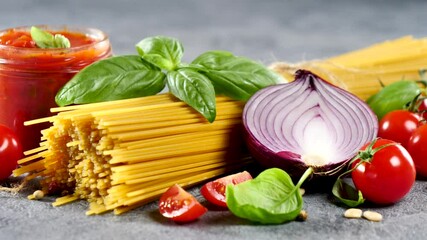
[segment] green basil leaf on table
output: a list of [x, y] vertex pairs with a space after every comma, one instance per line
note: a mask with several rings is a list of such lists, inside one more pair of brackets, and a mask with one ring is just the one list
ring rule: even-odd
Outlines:
[[374, 95], [370, 97], [367, 101], [368, 104], [377, 116], [380, 121], [384, 115], [391, 111], [400, 109], [404, 109], [406, 104], [410, 102], [417, 96], [421, 93], [420, 87], [418, 85], [415, 81], [398, 81], [384, 87], [381, 91]]
[[256, 222], [267, 224], [278, 224], [294, 220], [298, 215], [302, 209], [303, 203], [302, 196], [299, 190], [299, 185], [295, 186], [290, 177], [285, 171], [277, 168], [272, 168], [264, 171], [254, 179], [235, 185], [229, 184], [226, 189], [226, 199], [227, 205], [231, 212], [237, 216], [243, 218]]
[[211, 80], [217, 93], [221, 93], [234, 99], [246, 101], [257, 91], [265, 87], [282, 82], [282, 78], [261, 64], [255, 62], [246, 58], [234, 56], [233, 54], [225, 51], [208, 51], [210, 52], [203, 53], [192, 62], [193, 65], [203, 67], [202, 73]]
[[192, 107], [197, 111], [203, 115], [209, 122], [214, 122], [216, 115], [216, 106], [215, 91], [213, 86], [208, 78], [192, 69], [187, 68], [183, 68], [176, 71], [168, 72], [167, 77], [167, 84], [169, 89], [172, 94]]
[[346, 205], [350, 207], [355, 207], [360, 205], [364, 203], [365, 200], [362, 194], [362, 192], [357, 190], [352, 186], [340, 178], [338, 178], [333, 187], [332, 192], [335, 197], [339, 200]]
[[135, 55], [127, 55], [125, 56], [118, 56], [99, 61], [88, 66], [73, 77], [68, 83], [63, 86], [57, 94], [55, 99], [58, 106], [63, 106], [73, 104], [82, 104], [138, 97], [154, 95], [161, 91], [165, 86], [165, 80], [166, 76], [160, 69], [144, 60], [139, 56]]
[[43, 48], [70, 48], [71, 46], [70, 41], [64, 36], [60, 34], [56, 34], [54, 35], [48, 32], [34, 26], [30, 28], [30, 31], [31, 37], [38, 47]]
[[152, 37], [146, 38], [139, 42], [136, 46], [137, 51], [141, 57], [162, 69], [170, 71], [174, 70], [178, 67], [181, 62], [184, 50], [182, 44], [176, 39], [167, 37], [159, 36]]

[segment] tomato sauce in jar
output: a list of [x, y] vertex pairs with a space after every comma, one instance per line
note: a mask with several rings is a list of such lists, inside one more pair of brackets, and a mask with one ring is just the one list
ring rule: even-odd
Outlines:
[[84, 67], [94, 62], [111, 56], [112, 52], [111, 46], [107, 35], [97, 29], [84, 28], [62, 27], [38, 26], [39, 28], [54, 34], [62, 34], [70, 40], [71, 48], [42, 49], [37, 47], [35, 43], [31, 38], [29, 26], [0, 31], [0, 124], [6, 125], [14, 131], [22, 143], [24, 150], [28, 150], [39, 146], [41, 131], [50, 125], [40, 124], [29, 126], [22, 125], [25, 121], [51, 116], [50, 108], [56, 107], [55, 96], [60, 88]]

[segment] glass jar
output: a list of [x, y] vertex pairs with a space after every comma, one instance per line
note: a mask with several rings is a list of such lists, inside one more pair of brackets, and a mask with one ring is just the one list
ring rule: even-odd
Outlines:
[[[50, 108], [56, 107], [55, 96], [60, 88], [84, 67], [94, 62], [112, 56], [112, 50], [108, 36], [100, 30], [95, 29], [64, 26], [37, 26], [40, 28], [55, 33], [60, 33], [70, 38], [71, 48], [53, 49], [29, 48], [0, 44], [0, 124], [6, 125], [16, 133], [22, 144], [25, 151], [39, 146], [41, 130], [50, 126], [46, 124], [38, 124], [26, 127], [22, 124], [26, 121], [50, 116]], [[15, 32], [30, 32], [30, 27], [19, 27], [0, 31], [0, 38], [7, 38], [7, 34]], [[77, 37], [82, 37], [81, 42]], [[83, 36], [87, 41], [83, 42]]]

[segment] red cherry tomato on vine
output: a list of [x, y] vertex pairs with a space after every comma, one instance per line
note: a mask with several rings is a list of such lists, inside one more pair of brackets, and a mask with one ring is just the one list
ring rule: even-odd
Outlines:
[[195, 197], [180, 187], [179, 185], [175, 184], [166, 191], [161, 197], [159, 203], [159, 211], [164, 217], [169, 218], [177, 222], [189, 222], [195, 220], [207, 212], [207, 209], [200, 204]]
[[396, 110], [388, 113], [382, 118], [379, 124], [378, 137], [391, 140], [400, 143], [405, 147], [411, 135], [414, 131], [419, 125], [421, 118], [420, 116], [414, 113], [410, 112], [406, 110]]
[[235, 185], [242, 182], [252, 179], [252, 177], [249, 172], [245, 171], [231, 175], [209, 182], [202, 186], [200, 190], [202, 195], [211, 203], [223, 207], [227, 207], [226, 203], [225, 194], [225, 190], [227, 185], [231, 184]]
[[0, 124], [0, 181], [4, 180], [10, 176], [12, 172], [17, 166], [17, 161], [23, 156], [22, 147], [15, 134], [12, 130], [5, 126]]
[[[367, 159], [357, 159], [352, 165], [352, 179], [357, 189], [361, 191], [364, 197], [371, 202], [379, 204], [391, 204], [397, 202], [409, 193], [415, 181], [415, 177], [416, 173], [413, 161], [408, 151], [399, 144], [387, 139], [377, 139], [371, 150], [369, 150], [369, 144], [365, 145], [361, 150], [365, 150], [370, 154], [366, 154]], [[378, 148], [382, 146], [385, 148], [378, 150]], [[388, 144], [392, 145], [384, 146]]]
[[407, 149], [411, 156], [414, 162], [417, 174], [421, 176], [427, 177], [427, 125], [423, 125], [416, 129], [410, 138], [407, 145]]
[[421, 117], [425, 120], [427, 120], [427, 99], [425, 99], [421, 101], [419, 106], [418, 109], [419, 112]]

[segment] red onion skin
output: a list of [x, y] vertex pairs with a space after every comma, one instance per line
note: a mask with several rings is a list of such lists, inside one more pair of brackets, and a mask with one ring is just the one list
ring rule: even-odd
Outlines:
[[[248, 126], [244, 123], [244, 135], [248, 149], [251, 154], [259, 163], [262, 167], [267, 168], [277, 167], [284, 170], [294, 179], [298, 179], [304, 173], [307, 168], [312, 167], [315, 173], [325, 173], [331, 170], [338, 169], [351, 159], [352, 157], [343, 160], [339, 162], [333, 162], [329, 164], [320, 166], [308, 166], [302, 161], [300, 155], [292, 152], [286, 152], [286, 150], [277, 153], [272, 151], [257, 140], [248, 128]], [[299, 70], [296, 74], [297, 78], [307, 74], [311, 74], [320, 79], [321, 78], [310, 72], [305, 70]], [[378, 125], [372, 126], [372, 131], [376, 134], [372, 137], [375, 138], [378, 127]], [[368, 108], [375, 120], [375, 124], [379, 124], [375, 114]], [[326, 174], [329, 176], [334, 176], [343, 171], [338, 171], [336, 172]], [[322, 79], [323, 81], [332, 86], [337, 87], [332, 84]], [[322, 174], [318, 175], [314, 175], [314, 178], [318, 178], [315, 176], [322, 176]], [[266, 88], [274, 87], [278, 85], [274, 85]], [[357, 149], [353, 155], [357, 155]], [[369, 139], [368, 141], [373, 139]]]

